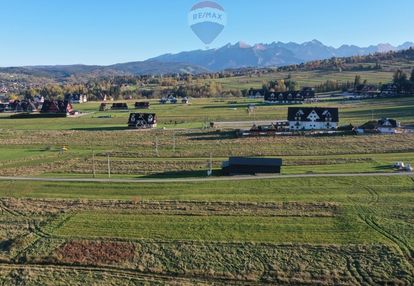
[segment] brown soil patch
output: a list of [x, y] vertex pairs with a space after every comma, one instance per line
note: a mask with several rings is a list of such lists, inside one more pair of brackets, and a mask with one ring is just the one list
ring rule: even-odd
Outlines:
[[56, 253], [57, 258], [62, 262], [66, 263], [88, 265], [101, 265], [116, 264], [134, 261], [135, 245], [132, 243], [104, 241], [70, 241], [57, 250]]

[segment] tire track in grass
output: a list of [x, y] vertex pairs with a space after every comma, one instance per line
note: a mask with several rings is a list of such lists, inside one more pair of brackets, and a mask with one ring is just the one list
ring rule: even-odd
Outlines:
[[[29, 245], [19, 252], [19, 254], [14, 257], [14, 260], [17, 261], [21, 258], [25, 256], [25, 253], [29, 253], [37, 249], [37, 244], [43, 239], [55, 238], [55, 236], [47, 231], [45, 231], [43, 227], [39, 225], [39, 223], [33, 220], [32, 224], [33, 226], [29, 229], [33, 231], [27, 235], [30, 235], [32, 232], [35, 236], [35, 239]], [[49, 226], [55, 220], [59, 221], [58, 222], [57, 226], [55, 226], [52, 230], [62, 225], [74, 215], [72, 214], [67, 214], [63, 216], [59, 216], [56, 218], [52, 217], [48, 217], [47, 221], [42, 222], [47, 226]]]
[[[213, 277], [207, 277], [179, 275], [175, 274], [170, 276], [166, 274], [146, 273], [125, 269], [118, 267], [84, 266], [61, 264], [37, 264], [26, 261], [25, 254], [30, 252], [36, 248], [37, 243], [43, 239], [52, 238], [55, 236], [43, 230], [41, 226], [35, 221], [28, 220], [29, 226], [29, 232], [24, 237], [34, 236], [23, 248], [16, 252], [14, 256], [10, 258], [11, 263], [3, 262], [0, 263], [0, 268], [38, 270], [43, 271], [49, 269], [52, 271], [61, 270], [84, 271], [88, 271], [105, 275], [117, 278], [122, 277], [128, 279], [141, 279], [145, 281], [160, 282], [189, 283], [196, 282], [205, 284], [205, 283], [217, 285], [272, 285], [275, 283], [261, 279], [258, 281], [245, 281], [237, 278], [229, 279]], [[72, 217], [75, 213], [70, 213], [58, 217], [52, 230], [60, 227]], [[4, 202], [0, 199], [0, 207], [10, 214], [17, 217], [29, 217], [25, 214], [16, 212], [5, 206]], [[54, 218], [48, 217], [49, 224]]]
[[[393, 243], [397, 248], [402, 256], [404, 257], [411, 272], [414, 276], [414, 258], [412, 252], [412, 248], [402, 239], [396, 235], [389, 231], [378, 223], [375, 215], [375, 211], [371, 208], [375, 205], [378, 204], [380, 197], [379, 193], [372, 187], [366, 186], [360, 184], [359, 186], [364, 189], [369, 193], [370, 197], [369, 201], [367, 203], [368, 206], [366, 207], [361, 206], [358, 202], [349, 198], [352, 203], [353, 201], [353, 207], [361, 220], [368, 226], [375, 231]], [[410, 177], [413, 181], [414, 178]]]
[[[27, 233], [22, 235], [21, 237], [22, 241], [29, 240], [27, 245], [24, 246], [23, 249], [17, 250], [15, 254], [9, 258], [13, 261], [17, 261], [22, 257], [23, 257], [25, 252], [26, 252], [43, 237], [37, 233], [36, 232], [36, 226], [35, 228], [36, 223], [29, 220], [27, 220], [28, 227], [27, 229]], [[15, 217], [22, 217], [27, 218], [27, 216], [12, 210], [5, 205], [3, 201], [0, 200], [0, 208], [5, 211], [11, 215]], [[31, 235], [34, 235], [34, 237], [30, 238]]]
[[[174, 274], [174, 275], [148, 273], [140, 272], [136, 270], [129, 270], [116, 267], [103, 267], [68, 265], [40, 264], [31, 263], [23, 265], [24, 264], [8, 263], [0, 263], [0, 269], [22, 270], [26, 270], [51, 271], [49, 272], [58, 271], [66, 271], [91, 272], [116, 278], [122, 278], [138, 280], [142, 280], [146, 282], [153, 282], [176, 283], [173, 285], [190, 285], [187, 283], [201, 283], [211, 285], [263, 285], [274, 285], [274, 282], [260, 281], [248, 281], [237, 279], [213, 278], [194, 277]], [[183, 283], [181, 284], [175, 284], [177, 283]]]
[[[352, 277], [356, 281], [362, 285], [368, 284], [366, 283], [369, 282], [365, 280], [364, 275], [361, 274], [359, 270], [355, 266], [355, 262], [353, 258], [348, 256], [346, 257], [347, 263], [347, 268]], [[370, 283], [369, 285], [371, 285]]]
[[[6, 205], [3, 200], [0, 200], [0, 208], [5, 211], [11, 215], [15, 217], [22, 217], [28, 220], [27, 221], [28, 229], [27, 227], [28, 232], [22, 236], [23, 242], [26, 238], [29, 240], [27, 245], [26, 245], [21, 249], [17, 251], [15, 255], [10, 259], [13, 261], [18, 261], [24, 257], [26, 252], [30, 252], [41, 239], [45, 239], [50, 237], [50, 234], [44, 232], [42, 228], [36, 220], [32, 219], [28, 215], [21, 212], [15, 211], [8, 207]], [[53, 218], [49, 217], [43, 222], [47, 225]], [[31, 234], [34, 236], [30, 239]]]
[[24, 215], [18, 212], [14, 211], [7, 207], [3, 200], [0, 200], [0, 208], [7, 213], [11, 215], [16, 217], [21, 216], [22, 216]]

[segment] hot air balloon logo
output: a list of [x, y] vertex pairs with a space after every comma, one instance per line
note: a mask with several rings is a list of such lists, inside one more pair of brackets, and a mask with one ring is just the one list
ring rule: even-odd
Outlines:
[[189, 20], [189, 24], [192, 30], [203, 43], [207, 45], [211, 44], [218, 36], [222, 32], [224, 28], [227, 23], [227, 16], [222, 6], [215, 2], [211, 1], [203, 1], [194, 5], [190, 11], [188, 16]]

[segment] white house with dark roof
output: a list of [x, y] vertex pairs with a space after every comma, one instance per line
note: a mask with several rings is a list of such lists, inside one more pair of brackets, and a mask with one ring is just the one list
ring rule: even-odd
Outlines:
[[397, 133], [398, 128], [402, 127], [401, 126], [400, 122], [396, 121], [397, 120], [387, 118], [383, 118], [378, 121], [378, 131], [385, 134], [392, 134]]
[[288, 113], [289, 129], [292, 131], [315, 130], [333, 130], [337, 128], [339, 123], [339, 113], [338, 108], [319, 108], [317, 107], [313, 108], [307, 107], [303, 108], [293, 107], [288, 107]]
[[364, 124], [356, 129], [357, 133], [361, 134], [368, 133], [394, 134], [398, 133], [401, 126], [400, 122], [397, 121], [393, 119], [385, 118], [383, 118], [377, 121], [370, 121]]

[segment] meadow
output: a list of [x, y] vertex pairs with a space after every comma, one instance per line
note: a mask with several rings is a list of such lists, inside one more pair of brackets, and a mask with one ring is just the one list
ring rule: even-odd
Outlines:
[[[391, 68], [384, 65], [384, 69], [380, 71], [344, 71], [340, 72], [326, 71], [306, 71], [284, 72], [275, 72], [259, 76], [245, 76], [225, 78], [216, 80], [218, 82], [222, 84], [223, 88], [229, 90], [240, 89], [261, 88], [264, 82], [276, 79], [285, 79], [290, 77], [290, 79], [296, 81], [301, 86], [315, 86], [324, 83], [328, 80], [343, 82], [343, 83], [350, 82], [354, 82], [355, 76], [360, 75], [363, 80], [367, 80], [367, 82], [373, 84], [386, 83], [392, 81], [393, 72]], [[403, 67], [401, 64], [399, 67]]]
[[[7, 119], [4, 114], [0, 120], [0, 176], [20, 176], [50, 178], [93, 178], [93, 168], [98, 179], [107, 177], [109, 155], [112, 178], [136, 179], [205, 177], [210, 154], [216, 177], [222, 164], [229, 156], [250, 156], [281, 157], [284, 161], [281, 177], [240, 180], [236, 177], [221, 181], [207, 179], [203, 181], [118, 183], [114, 182], [81, 182], [23, 181], [6, 179], [0, 180], [0, 284], [5, 285], [95, 285], [315, 285], [412, 285], [414, 281], [414, 177], [408, 174], [399, 176], [380, 176], [375, 173], [396, 173], [392, 166], [396, 161], [414, 162], [414, 134], [313, 137], [309, 136], [237, 138], [232, 130], [204, 128], [211, 121], [286, 119], [287, 106], [266, 106], [257, 100], [241, 99], [193, 99], [190, 105], [158, 105], [155, 101], [150, 109], [158, 114], [160, 126], [155, 130], [138, 131], [125, 129], [128, 112], [97, 112], [98, 102], [75, 106], [87, 115], [76, 118], [42, 119]], [[353, 102], [334, 97], [323, 97], [318, 105], [340, 107], [341, 124], [360, 124], [372, 118], [388, 116], [400, 120], [405, 127], [414, 124], [414, 100], [408, 97]], [[333, 174], [373, 173], [366, 176], [343, 177], [333, 176], [290, 178], [283, 176], [291, 174]], [[246, 111], [248, 103], [257, 103], [256, 114], [249, 116]]]
[[[413, 161], [413, 133], [388, 136], [368, 135], [364, 136], [300, 137], [236, 138], [233, 130], [205, 128], [210, 121], [277, 120], [286, 119], [287, 106], [263, 105], [258, 100], [242, 99], [238, 98], [236, 103], [227, 99], [194, 99], [190, 105], [160, 105], [154, 102], [150, 111], [158, 114], [159, 128], [152, 130], [127, 130], [126, 125], [129, 112], [97, 112], [98, 103], [92, 102], [75, 106], [87, 115], [75, 118], [39, 119], [9, 119], [5, 113], [0, 119], [0, 171], [1, 175], [77, 177], [91, 177], [95, 167], [95, 176], [104, 177], [108, 172], [108, 154], [111, 162], [111, 173], [114, 178], [204, 176], [211, 155], [214, 170], [219, 170], [223, 161], [230, 156], [281, 156], [285, 163], [282, 172], [286, 174], [297, 174], [310, 172], [321, 173], [365, 172], [393, 172], [391, 165], [398, 161]], [[326, 97], [316, 104], [323, 106], [339, 106], [341, 124], [352, 124], [356, 126], [374, 118], [389, 117], [399, 120], [406, 126], [412, 126], [414, 121], [414, 99], [409, 97], [386, 99], [354, 101], [345, 101], [337, 97]], [[247, 114], [247, 105], [253, 102], [257, 103], [257, 109], [254, 115]], [[65, 146], [69, 149], [66, 153], [59, 152]]]
[[[261, 99], [232, 98], [191, 99], [189, 105], [178, 104], [174, 105], [169, 104], [161, 105], [155, 99], [151, 103], [151, 107], [149, 111], [157, 114], [159, 128], [173, 129], [182, 128], [195, 128], [199, 129], [208, 126], [210, 122], [219, 121], [248, 121], [265, 120], [274, 121], [287, 119], [287, 105], [265, 105]], [[86, 114], [82, 116], [73, 118], [37, 119], [10, 119], [8, 114], [0, 114], [0, 125], [2, 129], [25, 130], [68, 130], [91, 131], [114, 131], [127, 129], [129, 112], [99, 112], [99, 102], [90, 102], [84, 104], [74, 105], [75, 109]], [[406, 124], [414, 124], [414, 97], [405, 97], [388, 99], [366, 100], [351, 101], [336, 97], [321, 98], [319, 102], [303, 106], [325, 106], [338, 107], [340, 111], [340, 125], [352, 124], [356, 125], [364, 123], [369, 120], [386, 117], [397, 119]], [[248, 114], [247, 109], [249, 104], [255, 104], [256, 108], [254, 114]], [[131, 109], [131, 112], [135, 112], [133, 106], [135, 101], [127, 101]]]
[[[287, 179], [186, 183], [149, 183], [143, 184], [87, 183], [3, 182], [0, 188], [3, 217], [0, 223], [2, 229], [11, 222], [23, 224], [30, 220], [29, 227], [1, 233], [2, 237], [9, 236], [10, 245], [1, 252], [3, 260], [23, 261], [37, 269], [38, 265], [55, 267], [57, 273], [78, 270], [77, 274], [71, 274], [75, 280], [89, 271], [122, 276], [126, 273], [138, 279], [143, 274], [155, 280], [173, 276], [188, 282], [194, 280], [207, 284], [223, 279], [231, 283], [257, 283], [314, 284], [371, 284], [392, 283], [409, 284], [413, 282], [412, 263], [414, 236], [413, 219], [414, 183], [413, 177], [383, 177], [372, 176], [360, 178], [319, 178]], [[38, 273], [27, 280], [38, 279]], [[11, 276], [5, 275], [3, 282]]]

